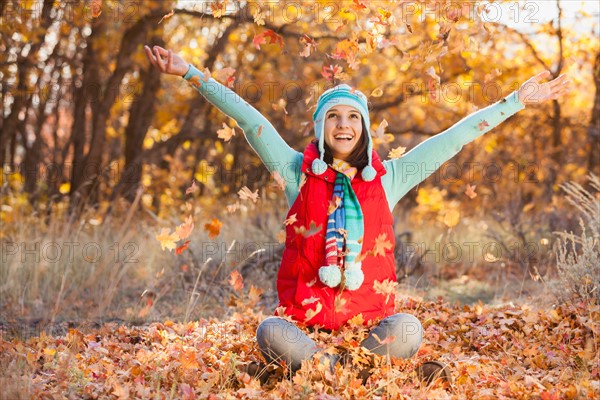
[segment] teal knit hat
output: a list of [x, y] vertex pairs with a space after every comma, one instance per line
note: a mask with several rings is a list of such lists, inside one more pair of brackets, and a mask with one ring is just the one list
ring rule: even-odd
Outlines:
[[362, 170], [361, 175], [364, 181], [371, 181], [376, 177], [376, 172], [372, 165], [372, 141], [370, 133], [370, 121], [366, 96], [361, 92], [350, 87], [349, 85], [341, 84], [326, 91], [319, 97], [316, 109], [313, 115], [315, 134], [318, 140], [318, 146], [320, 158], [314, 160], [312, 164], [312, 172], [317, 175], [323, 174], [327, 169], [327, 165], [324, 160], [324, 121], [326, 113], [333, 107], [337, 105], [345, 105], [355, 107], [360, 113], [367, 132], [367, 139], [368, 165]]

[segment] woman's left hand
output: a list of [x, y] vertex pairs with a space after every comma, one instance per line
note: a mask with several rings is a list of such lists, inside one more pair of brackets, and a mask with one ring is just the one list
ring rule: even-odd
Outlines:
[[567, 75], [563, 74], [549, 82], [544, 83], [540, 83], [543, 79], [547, 78], [551, 75], [550, 71], [545, 71], [536, 75], [529, 79], [522, 85], [518, 91], [518, 97], [523, 105], [527, 105], [536, 103], [540, 103], [547, 100], [553, 100], [559, 98], [570, 90], [570, 82]]

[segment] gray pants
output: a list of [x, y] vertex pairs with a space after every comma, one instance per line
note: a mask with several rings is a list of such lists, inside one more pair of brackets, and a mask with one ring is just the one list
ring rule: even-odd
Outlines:
[[[294, 324], [284, 319], [277, 317], [269, 317], [260, 324], [256, 333], [258, 345], [267, 363], [276, 362], [281, 363], [282, 361], [294, 371], [300, 368], [302, 360], [310, 359], [319, 350], [317, 343], [313, 340]], [[401, 358], [411, 358], [418, 350], [422, 341], [422, 326], [418, 319], [412, 315], [399, 313], [385, 318], [375, 327], [371, 330], [368, 336], [360, 345], [372, 352], [383, 356]], [[330, 363], [334, 364], [338, 357], [330, 357]], [[388, 342], [386, 339], [394, 335], [394, 340]]]

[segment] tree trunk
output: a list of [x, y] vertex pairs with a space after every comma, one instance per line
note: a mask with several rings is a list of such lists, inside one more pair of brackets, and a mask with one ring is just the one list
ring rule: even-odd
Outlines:
[[[130, 111], [129, 120], [125, 133], [125, 165], [124, 169], [128, 173], [120, 179], [125, 183], [120, 190], [114, 192], [113, 198], [121, 194], [130, 201], [134, 200], [136, 192], [141, 180], [142, 172], [142, 161], [135, 161], [137, 157], [143, 150], [143, 144], [146, 133], [151, 124], [154, 113], [154, 108], [156, 99], [156, 95], [160, 87], [160, 71], [150, 65], [148, 69], [141, 71], [141, 80], [144, 82], [143, 87], [143, 92], [134, 101]], [[152, 38], [151, 42], [163, 47], [164, 43], [158, 34]]]

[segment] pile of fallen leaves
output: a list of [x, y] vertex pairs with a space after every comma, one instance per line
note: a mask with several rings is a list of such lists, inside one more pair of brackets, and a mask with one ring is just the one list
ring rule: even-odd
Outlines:
[[[414, 314], [422, 321], [425, 333], [423, 345], [417, 355], [409, 360], [394, 360], [388, 362], [382, 357], [375, 358], [371, 376], [364, 386], [356, 376], [368, 357], [359, 344], [368, 332], [355, 323], [343, 331], [330, 334], [318, 331], [310, 333], [323, 347], [324, 351], [353, 353], [353, 365], [337, 365], [333, 374], [315, 359], [306, 362], [294, 376], [286, 376], [282, 368], [269, 367], [273, 372], [264, 385], [243, 371], [249, 362], [262, 360], [255, 338], [256, 327], [267, 315], [251, 306], [257, 299], [255, 290], [251, 296], [232, 298], [230, 315], [221, 320], [212, 319], [181, 323], [166, 321], [142, 327], [129, 327], [107, 324], [96, 330], [71, 329], [62, 337], [38, 336], [25, 341], [0, 341], [0, 382], [6, 397], [81, 398], [213, 398], [287, 398], [304, 397], [322, 399], [346, 398], [501, 399], [564, 399], [599, 398], [600, 382], [598, 358], [600, 306], [586, 304], [565, 304], [549, 310], [534, 310], [524, 306], [452, 306], [442, 301], [429, 302], [399, 296], [396, 311]], [[415, 371], [418, 365], [429, 360], [438, 360], [450, 366], [452, 384], [442, 382], [428, 386], [420, 382]]]

